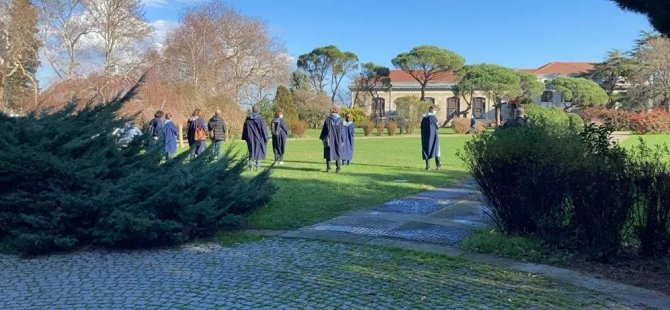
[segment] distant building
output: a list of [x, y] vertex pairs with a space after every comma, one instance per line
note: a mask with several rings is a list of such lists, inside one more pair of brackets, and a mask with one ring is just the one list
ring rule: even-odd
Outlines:
[[[442, 122], [446, 121], [449, 115], [466, 109], [467, 105], [465, 99], [473, 105], [468, 113], [462, 117], [469, 118], [473, 113], [477, 119], [495, 121], [495, 113], [494, 102], [492, 98], [488, 98], [484, 93], [477, 93], [471, 98], [466, 98], [456, 97], [452, 89], [457, 82], [457, 78], [453, 72], [447, 72], [438, 76], [427, 85], [425, 92], [425, 100], [432, 103], [437, 109], [437, 118]], [[369, 94], [350, 87], [353, 95], [353, 100], [358, 102], [368, 115], [377, 118], [392, 118], [395, 113], [395, 100], [401, 97], [410, 96], [421, 97], [421, 86], [413, 77], [406, 72], [401, 70], [390, 70], [391, 89], [387, 91], [378, 91], [378, 98], [372, 98]]]
[[[495, 123], [495, 116], [494, 98], [488, 98], [484, 92], [476, 92], [473, 98], [456, 97], [452, 89], [457, 83], [457, 76], [452, 72], [447, 72], [438, 76], [427, 85], [425, 93], [425, 100], [430, 102], [437, 107], [437, 118], [442, 122], [448, 119], [448, 116], [467, 108], [466, 98], [471, 104], [471, 108], [467, 114], [460, 116], [467, 118], [474, 114], [475, 118]], [[395, 113], [395, 100], [401, 97], [412, 96], [420, 98], [421, 94], [420, 84], [410, 75], [406, 72], [401, 70], [390, 70], [391, 87], [388, 91], [379, 89], [377, 98], [372, 98], [369, 93], [359, 91], [352, 85], [350, 89], [353, 95], [352, 100], [360, 105], [368, 115], [379, 119], [392, 118]], [[520, 69], [520, 71], [531, 73], [537, 76], [538, 80], [546, 85], [558, 76], [577, 76], [593, 69], [593, 62], [552, 62], [535, 69]], [[560, 94], [548, 86], [542, 94], [534, 100], [544, 106], [563, 106], [563, 100]], [[504, 104], [501, 109], [501, 116], [503, 120], [511, 116], [510, 111]]]
[[537, 76], [538, 80], [542, 82], [547, 86], [541, 95], [535, 98], [535, 101], [540, 104], [546, 106], [556, 106], [563, 107], [563, 100], [561, 95], [551, 88], [548, 84], [557, 77], [566, 76], [574, 77], [588, 72], [593, 69], [593, 63], [589, 62], [552, 62], [535, 69], [521, 69], [519, 71], [531, 73]]

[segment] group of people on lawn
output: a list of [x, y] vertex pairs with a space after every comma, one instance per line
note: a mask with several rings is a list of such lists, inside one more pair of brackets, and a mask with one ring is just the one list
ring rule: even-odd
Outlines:
[[[327, 173], [332, 170], [331, 162], [335, 162], [335, 172], [339, 173], [343, 164], [350, 165], [353, 158], [355, 125], [351, 113], [341, 117], [337, 106], [332, 106], [330, 115], [326, 117], [320, 135], [320, 139], [323, 143], [324, 156]], [[201, 111], [197, 108], [188, 120], [187, 125], [187, 138], [189, 145], [189, 156], [192, 160], [204, 153], [206, 149], [206, 139], [210, 139], [212, 143], [211, 148], [218, 160], [223, 156], [222, 149], [228, 129], [219, 109], [208, 122], [201, 117]], [[259, 113], [258, 107], [254, 106], [245, 121], [243, 126], [242, 139], [246, 141], [248, 152], [248, 168], [259, 170], [261, 161], [266, 158], [266, 146], [269, 139], [267, 127], [263, 118]], [[432, 105], [422, 119], [421, 128], [422, 156], [426, 163], [426, 171], [430, 168], [430, 159], [435, 158], [436, 168], [441, 169], [440, 156], [440, 147], [438, 135], [439, 124], [434, 112]], [[172, 115], [158, 110], [150, 123], [150, 132], [154, 140], [162, 140], [163, 151], [167, 159], [173, 159], [177, 150], [178, 129], [172, 120]], [[275, 163], [283, 166], [288, 134], [288, 128], [281, 111], [276, 111], [270, 125], [270, 130]]]

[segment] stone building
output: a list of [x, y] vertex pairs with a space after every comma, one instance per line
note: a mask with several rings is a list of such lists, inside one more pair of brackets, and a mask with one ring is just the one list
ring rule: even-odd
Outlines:
[[[495, 122], [495, 113], [494, 102], [492, 98], [488, 98], [484, 93], [477, 93], [471, 98], [456, 97], [452, 89], [457, 82], [457, 78], [453, 72], [447, 72], [439, 76], [427, 84], [425, 92], [425, 100], [431, 102], [437, 109], [437, 116], [439, 121], [444, 122], [450, 114], [467, 109], [469, 103], [473, 106], [463, 117], [469, 118], [473, 113], [477, 119]], [[391, 88], [387, 91], [378, 91], [378, 97], [374, 98], [368, 93], [362, 92], [350, 87], [353, 95], [353, 100], [357, 100], [367, 114], [373, 117], [382, 119], [387, 118], [392, 118], [395, 112], [395, 100], [402, 97], [409, 96], [421, 97], [421, 88], [419, 83], [409, 74], [401, 70], [390, 70]]]

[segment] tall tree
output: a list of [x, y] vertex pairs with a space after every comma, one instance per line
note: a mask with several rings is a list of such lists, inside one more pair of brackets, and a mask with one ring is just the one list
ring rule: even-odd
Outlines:
[[309, 53], [298, 56], [297, 67], [305, 72], [309, 80], [312, 87], [319, 92], [324, 92], [330, 66], [330, 59], [322, 48], [316, 48]]
[[575, 108], [595, 107], [605, 105], [609, 99], [605, 91], [595, 82], [585, 78], [571, 77], [556, 77], [550, 84], [562, 97], [564, 105], [564, 110], [568, 111]]
[[36, 101], [39, 89], [36, 73], [39, 63], [38, 55], [41, 43], [38, 39], [38, 30], [37, 26], [38, 12], [29, 0], [11, 0], [10, 4], [6, 2], [0, 9], [3, 17], [0, 21], [0, 102], [4, 103], [5, 107], [11, 110], [19, 109], [32, 91], [34, 101]]
[[293, 91], [300, 89], [309, 89], [310, 87], [310, 81], [309, 77], [305, 73], [300, 70], [294, 70], [291, 75], [290, 85], [290, 89]]
[[358, 96], [358, 92], [363, 92], [369, 94], [372, 99], [379, 97], [378, 91], [387, 91], [391, 88], [390, 72], [389, 68], [369, 62], [361, 65], [360, 71], [357, 77], [354, 81], [354, 88]]
[[[524, 90], [522, 89], [521, 76], [516, 70], [496, 65], [486, 64], [464, 66], [459, 72], [460, 81], [454, 88], [455, 94], [463, 98], [468, 107], [455, 115], [465, 115], [471, 108], [471, 101], [477, 92], [483, 93], [490, 99], [494, 100], [494, 106], [496, 113], [496, 123], [500, 124], [501, 120], [500, 109], [503, 103], [523, 94]], [[534, 87], [530, 87], [526, 92], [532, 92]]]
[[647, 15], [650, 22], [658, 31], [670, 37], [670, 2], [662, 0], [611, 0], [617, 3], [617, 5], [623, 9]]
[[522, 96], [529, 99], [532, 99], [542, 94], [545, 89], [545, 85], [536, 78], [538, 77], [533, 74], [525, 72], [517, 72], [520, 78], [520, 82], [521, 92]]
[[631, 80], [633, 85], [628, 92], [629, 98], [633, 101], [640, 102], [645, 105], [649, 103], [653, 106], [664, 108], [670, 110], [670, 40], [662, 36], [647, 36], [640, 41], [634, 52], [634, 58], [638, 66], [633, 72]]
[[330, 84], [331, 100], [333, 104], [338, 94], [338, 90], [344, 78], [358, 67], [358, 57], [352, 52], [342, 51], [333, 45], [317, 48], [306, 54], [300, 55], [297, 62], [297, 66], [306, 73], [314, 89], [321, 92], [325, 92], [325, 86]]
[[287, 121], [292, 120], [298, 119], [298, 114], [297, 109], [293, 100], [292, 94], [288, 88], [282, 85], [277, 88], [276, 94], [274, 100], [274, 109], [282, 112]]
[[621, 96], [615, 93], [615, 91], [619, 82], [628, 80], [636, 69], [637, 66], [635, 61], [631, 58], [626, 56], [622, 51], [616, 49], [609, 52], [605, 61], [595, 64], [593, 69], [585, 74], [587, 77], [599, 83], [603, 87], [609, 98], [608, 107], [612, 108], [616, 102], [620, 100]]
[[140, 0], [85, 0], [88, 17], [92, 23], [92, 29], [100, 43], [98, 47], [103, 57], [103, 66], [105, 74], [112, 74], [125, 73], [136, 66], [138, 61], [137, 57], [138, 53], [136, 49], [139, 43], [150, 36], [153, 32], [153, 28], [147, 23], [144, 15], [143, 6]]
[[449, 50], [434, 46], [424, 45], [413, 48], [408, 52], [397, 55], [392, 61], [393, 65], [397, 68], [406, 72], [414, 78], [421, 86], [421, 100], [425, 100], [425, 90], [429, 82], [445, 74], [450, 71], [456, 71], [461, 69], [464, 64], [464, 59], [457, 54]]
[[[231, 100], [243, 102], [254, 102], [265, 97], [272, 97], [272, 93], [277, 86], [288, 82], [290, 74], [289, 63], [282, 45], [269, 36], [266, 25], [259, 20], [243, 15], [219, 1], [212, 1], [188, 10], [181, 16], [181, 25], [168, 35], [164, 44], [162, 70], [166, 78], [172, 82], [194, 84], [201, 92], [214, 96], [228, 96]], [[250, 98], [252, 93], [257, 94]]]
[[80, 60], [82, 49], [82, 42], [86, 35], [92, 31], [92, 23], [89, 17], [86, 13], [86, 8], [83, 0], [37, 0], [35, 2], [40, 12], [40, 26], [43, 40], [45, 45], [42, 51], [45, 58], [57, 76], [61, 79], [71, 79], [82, 73], [77, 71], [80, 64]]

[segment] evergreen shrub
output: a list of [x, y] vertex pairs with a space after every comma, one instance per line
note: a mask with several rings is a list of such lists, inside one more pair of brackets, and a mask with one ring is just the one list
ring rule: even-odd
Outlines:
[[185, 161], [186, 153], [161, 165], [160, 145], [148, 150], [143, 145], [147, 135], [137, 137], [126, 147], [118, 147], [112, 134], [114, 128], [122, 127], [127, 120], [116, 117], [118, 111], [135, 93], [135, 87], [125, 95], [117, 97], [107, 104], [87, 107], [77, 111], [72, 104], [59, 111], [35, 113], [22, 117], [10, 117], [0, 114], [0, 180], [0, 243], [13, 248], [16, 252], [27, 255], [74, 249], [86, 245], [109, 247], [136, 248], [172, 245], [210, 235], [218, 230], [233, 229], [243, 223], [247, 214], [268, 202], [276, 188], [270, 182], [270, 169], [252, 177], [241, 177], [245, 163], [229, 152], [218, 162], [204, 155], [192, 161]]

